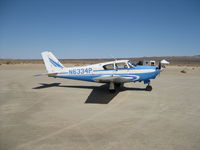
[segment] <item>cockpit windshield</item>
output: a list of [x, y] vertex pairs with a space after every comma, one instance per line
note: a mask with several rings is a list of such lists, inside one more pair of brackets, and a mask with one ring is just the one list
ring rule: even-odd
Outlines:
[[128, 61], [129, 68], [134, 68], [135, 64], [131, 63], [133, 62]]

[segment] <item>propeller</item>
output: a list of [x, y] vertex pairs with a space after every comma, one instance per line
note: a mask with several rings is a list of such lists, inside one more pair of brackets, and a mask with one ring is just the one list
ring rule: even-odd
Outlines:
[[160, 69], [161, 71], [162, 66], [161, 62], [159, 62], [158, 69]]

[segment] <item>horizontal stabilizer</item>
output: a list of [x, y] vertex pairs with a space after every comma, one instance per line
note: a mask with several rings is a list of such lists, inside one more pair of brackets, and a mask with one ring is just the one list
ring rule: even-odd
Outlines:
[[38, 74], [32, 75], [36, 77], [39, 76], [46, 76], [53, 77], [57, 75], [57, 73], [41, 73], [43, 74]]

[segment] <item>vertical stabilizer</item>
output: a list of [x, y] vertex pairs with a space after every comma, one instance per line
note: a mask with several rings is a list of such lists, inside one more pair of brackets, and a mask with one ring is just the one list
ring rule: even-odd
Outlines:
[[46, 51], [41, 53], [46, 69], [48, 73], [53, 73], [62, 72], [64, 69], [65, 68], [59, 61], [51, 52]]

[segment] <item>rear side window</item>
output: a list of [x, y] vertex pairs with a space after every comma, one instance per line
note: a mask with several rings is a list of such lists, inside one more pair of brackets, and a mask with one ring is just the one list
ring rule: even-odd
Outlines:
[[105, 70], [114, 69], [114, 64], [107, 64], [109, 65], [104, 65], [103, 67]]
[[125, 64], [127, 63], [117, 63], [115, 64], [117, 69], [122, 69], [127, 68], [129, 67]]

